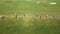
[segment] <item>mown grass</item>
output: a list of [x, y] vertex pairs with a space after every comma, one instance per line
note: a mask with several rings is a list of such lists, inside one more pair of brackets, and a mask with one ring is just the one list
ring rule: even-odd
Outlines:
[[[21, 17], [18, 19], [14, 18], [16, 17], [12, 18], [8, 18], [0, 19], [0, 34], [60, 34], [60, 19], [58, 19], [54, 18], [50, 20], [48, 19], [42, 19], [36, 18], [35, 19], [36, 15], [40, 16], [44, 16], [48, 14], [50, 16], [54, 16], [52, 17], [56, 16], [60, 16], [60, 3], [59, 5], [60, 1], [60, 0], [38, 0], [38, 1], [42, 2], [39, 4], [36, 3], [37, 0], [29, 1], [22, 0], [8, 1], [4, 1], [0, 0], [0, 15], [8, 15], [6, 16], [11, 15], [12, 15], [16, 16], [13, 14], [17, 13], [19, 15], [27, 14], [25, 15], [30, 14], [32, 15], [33, 13], [34, 17], [34, 18], [28, 19], [28, 21], [25, 20], [28, 18], [24, 19], [25, 18]], [[58, 3], [55, 5], [50, 5], [49, 2], [53, 2], [54, 1]]]
[[[38, 4], [36, 2], [37, 0], [33, 1], [29, 1], [21, 0], [23, 1], [16, 0], [18, 1], [0, 1], [0, 14], [9, 14], [13, 13], [11, 14], [16, 13], [27, 13], [40, 14], [47, 14], [45, 13], [51, 14], [49, 13], [57, 15], [55, 14], [58, 14], [59, 16], [60, 11], [60, 9], [59, 11], [60, 7], [59, 0], [40, 0], [42, 1], [38, 0], [39, 1], [42, 3]], [[55, 5], [50, 5], [49, 3], [54, 1], [58, 3]]]
[[6, 19], [1, 19], [0, 22], [0, 34], [58, 34], [56, 33], [60, 34], [60, 20], [56, 19], [58, 20], [51, 19], [53, 20], [44, 19], [46, 20], [38, 19], [34, 18], [27, 21], [27, 23], [21, 16], [18, 20], [14, 18], [12, 19], [4, 18]]

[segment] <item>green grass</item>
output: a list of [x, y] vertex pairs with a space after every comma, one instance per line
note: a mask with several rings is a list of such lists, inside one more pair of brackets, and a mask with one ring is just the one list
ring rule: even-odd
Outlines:
[[[14, 17], [12, 18], [8, 17], [7, 19], [7, 17], [3, 19], [0, 19], [0, 34], [60, 34], [60, 19], [55, 18], [54, 16], [60, 16], [60, 3], [59, 5], [60, 1], [60, 0], [36, 0], [28, 1], [22, 0], [8, 1], [4, 1], [0, 0], [0, 15], [7, 15], [5, 16], [13, 15]], [[42, 18], [43, 18], [43, 16], [47, 15], [48, 13], [49, 16], [53, 16], [54, 18], [50, 20], [46, 18], [46, 19], [40, 19], [40, 18], [36, 17], [36, 15], [41, 16], [42, 16]], [[17, 13], [20, 17], [22, 15], [23, 16], [25, 14], [28, 16], [30, 17], [21, 17], [18, 19], [15, 18], [15, 16], [14, 14]], [[55, 5], [50, 5], [49, 2], [53, 2], [54, 1], [58, 3]], [[36, 1], [40, 1], [42, 3], [38, 4], [36, 3]], [[32, 19], [31, 17], [32, 15]]]
[[[45, 20], [37, 19], [36, 18], [31, 19], [29, 21], [27, 21], [27, 24], [26, 21], [23, 20], [23, 18], [21, 18], [17, 20], [14, 17], [13, 19], [7, 19], [8, 18], [0, 20], [0, 32], [1, 34], [16, 34], [17, 33], [17, 34], [28, 34], [29, 33], [29, 34], [57, 34], [57, 33], [60, 34], [60, 27], [59, 27], [60, 26], [60, 20], [55, 20], [53, 19], [53, 20], [50, 20], [50, 21], [46, 19]], [[26, 26], [28, 24], [28, 26]], [[33, 24], [31, 25], [31, 24]], [[26, 23], [26, 24], [25, 23]], [[25, 25], [24, 25], [25, 24]]]

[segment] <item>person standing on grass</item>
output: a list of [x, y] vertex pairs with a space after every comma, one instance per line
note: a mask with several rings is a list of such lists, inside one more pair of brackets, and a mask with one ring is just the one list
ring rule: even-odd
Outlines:
[[4, 16], [0, 16], [0, 19], [4, 19], [5, 17]]
[[26, 16], [24, 13], [24, 18]]
[[3, 19], [4, 19], [4, 16], [0, 17]]
[[18, 18], [18, 14], [16, 12], [15, 14], [15, 18], [17, 19]]

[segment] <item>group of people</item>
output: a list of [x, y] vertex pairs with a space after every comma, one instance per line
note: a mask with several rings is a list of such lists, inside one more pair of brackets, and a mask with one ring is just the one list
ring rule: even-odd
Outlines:
[[[48, 15], [43, 16], [45, 17], [42, 16], [36, 15], [37, 18], [39, 16], [40, 19], [44, 18], [44, 17], [49, 19], [53, 19], [53, 17]], [[18, 19], [18, 14], [15, 13], [15, 18]], [[0, 19], [4, 19], [6, 17], [4, 16], [0, 16]], [[54, 17], [56, 18], [60, 18], [60, 17]], [[23, 16], [25, 17], [25, 13]]]
[[[46, 18], [50, 19], [54, 18], [52, 16], [46, 15], [45, 16]], [[36, 15], [37, 18], [39, 16], [40, 19], [43, 18], [42, 16]], [[16, 20], [18, 18], [18, 14], [14, 14], [16, 15]], [[25, 13], [23, 16], [25, 17]]]

